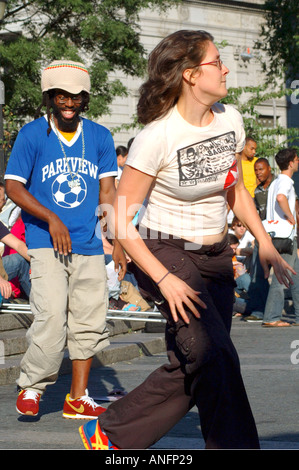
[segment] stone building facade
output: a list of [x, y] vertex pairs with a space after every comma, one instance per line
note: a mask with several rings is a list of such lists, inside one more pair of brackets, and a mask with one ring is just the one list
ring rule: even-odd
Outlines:
[[[215, 41], [220, 45], [224, 40], [227, 45], [221, 48], [221, 58], [230, 71], [227, 79], [228, 87], [251, 86], [259, 86], [263, 81], [261, 66], [253, 47], [260, 34], [260, 30], [263, 19], [262, 0], [243, 1], [223, 0], [205, 1], [185, 0], [177, 7], [171, 9], [162, 15], [155, 11], [145, 10], [140, 16], [140, 24], [141, 40], [147, 51], [149, 53], [162, 38], [179, 29], [201, 29], [209, 31], [214, 37]], [[119, 130], [120, 125], [130, 123], [135, 112], [138, 99], [138, 90], [141, 80], [118, 75], [129, 91], [129, 97], [116, 99], [111, 108], [111, 115], [102, 117], [100, 122], [112, 130], [118, 129], [114, 134], [115, 145], [126, 145], [129, 139], [138, 133], [136, 129], [126, 130]], [[258, 110], [260, 114], [261, 123], [265, 126], [273, 126], [277, 122], [287, 127], [287, 116], [285, 99], [265, 102]]]

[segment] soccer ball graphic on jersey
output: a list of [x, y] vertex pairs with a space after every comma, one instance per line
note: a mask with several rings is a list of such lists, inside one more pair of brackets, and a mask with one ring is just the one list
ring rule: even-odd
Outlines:
[[55, 203], [61, 207], [66, 208], [74, 208], [78, 206], [82, 203], [86, 196], [87, 192], [87, 187], [85, 182], [81, 175], [77, 175], [68, 173], [64, 173], [59, 175], [54, 181], [52, 185], [52, 193]]

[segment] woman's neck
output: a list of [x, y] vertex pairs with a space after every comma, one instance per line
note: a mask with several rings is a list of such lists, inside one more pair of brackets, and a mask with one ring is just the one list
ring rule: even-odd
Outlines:
[[178, 111], [183, 118], [184, 119], [193, 126], [204, 127], [208, 126], [214, 119], [214, 115], [211, 107], [200, 103], [197, 103], [194, 107], [194, 101], [192, 104], [188, 102], [188, 100], [183, 99], [179, 99], [177, 105]]

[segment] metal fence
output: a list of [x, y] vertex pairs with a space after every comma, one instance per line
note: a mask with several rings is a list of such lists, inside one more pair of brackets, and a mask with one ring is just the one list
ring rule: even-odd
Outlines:
[[[165, 323], [166, 321], [163, 317], [160, 312], [155, 310], [151, 311], [128, 311], [112, 309], [108, 309], [107, 320], [111, 319], [115, 320], [117, 319], [122, 320], [133, 321], [138, 321], [154, 323]], [[32, 314], [32, 312], [29, 304], [25, 304], [5, 303], [5, 302], [1, 304], [0, 310], [0, 314], [10, 313], [17, 314]]]

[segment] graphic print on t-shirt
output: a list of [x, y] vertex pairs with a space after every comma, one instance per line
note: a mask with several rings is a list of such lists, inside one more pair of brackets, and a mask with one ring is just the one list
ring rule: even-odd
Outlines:
[[235, 132], [233, 131], [202, 141], [181, 149], [177, 151], [179, 167], [179, 186], [193, 186], [199, 183], [213, 183], [223, 179], [223, 189], [227, 189], [232, 186], [237, 182], [238, 176], [237, 161], [235, 156], [236, 146]]
[[86, 196], [87, 192], [87, 186], [85, 181], [80, 174], [76, 175], [73, 173], [62, 173], [55, 179], [52, 185], [52, 194], [54, 202], [58, 205], [65, 208], [73, 208], [78, 206], [82, 203]]
[[[64, 158], [59, 158], [42, 167], [41, 173], [42, 177], [41, 182], [47, 184], [47, 181], [52, 181], [51, 186], [51, 191], [53, 200], [58, 206], [71, 209], [79, 206], [84, 200], [87, 194], [87, 183], [86, 179], [91, 178], [96, 180], [98, 176], [97, 166], [86, 159], [82, 163], [82, 159], [78, 157], [69, 157], [67, 162]], [[55, 178], [53, 182], [53, 177]]]

